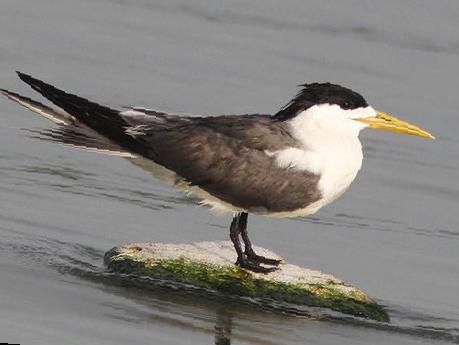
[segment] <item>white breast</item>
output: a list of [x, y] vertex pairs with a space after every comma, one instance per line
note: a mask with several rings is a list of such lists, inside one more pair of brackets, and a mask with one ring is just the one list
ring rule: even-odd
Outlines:
[[298, 147], [285, 149], [274, 152], [268, 152], [269, 156], [274, 156], [279, 166], [288, 169], [306, 170], [320, 175], [319, 188], [323, 198], [303, 209], [274, 215], [288, 217], [313, 214], [322, 207], [330, 203], [340, 196], [352, 183], [361, 167], [363, 158], [362, 149], [358, 134], [362, 128], [354, 124], [355, 121], [340, 117], [336, 118], [329, 114], [321, 114], [316, 109], [314, 114], [305, 112], [290, 121], [290, 125], [293, 135], [299, 142]]
[[362, 165], [363, 156], [360, 142], [357, 137], [355, 140], [341, 140], [329, 145], [318, 151], [314, 151], [322, 158], [322, 162], [321, 177], [319, 181], [319, 188], [323, 196], [322, 206], [333, 201], [343, 193], [350, 185], [355, 178]]

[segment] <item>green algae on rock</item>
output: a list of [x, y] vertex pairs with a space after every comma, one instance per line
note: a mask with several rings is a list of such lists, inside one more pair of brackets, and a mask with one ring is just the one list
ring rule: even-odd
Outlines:
[[[238, 267], [234, 265], [236, 258], [232, 243], [228, 241], [220, 242], [201, 242], [186, 244], [138, 243], [113, 248], [105, 254], [105, 263], [113, 272], [126, 273], [189, 284], [195, 287], [214, 290], [222, 293], [247, 297], [267, 299], [301, 305], [326, 308], [346, 314], [381, 321], [389, 321], [389, 317], [382, 307], [375, 302], [359, 289], [331, 275], [286, 263], [282, 263], [279, 270], [268, 274], [254, 273]], [[264, 256], [282, 259], [278, 255], [263, 248], [255, 247], [257, 253]]]

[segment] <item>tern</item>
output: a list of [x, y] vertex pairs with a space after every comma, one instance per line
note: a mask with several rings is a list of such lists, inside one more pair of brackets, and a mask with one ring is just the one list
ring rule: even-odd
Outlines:
[[233, 217], [230, 227], [230, 238], [237, 253], [236, 265], [257, 273], [268, 273], [277, 269], [282, 261], [257, 255], [253, 249], [247, 230], [248, 213], [278, 217], [294, 217], [311, 215], [340, 196], [351, 184], [361, 167], [363, 156], [359, 132], [367, 127], [435, 139], [432, 135], [417, 126], [381, 111], [374, 110], [360, 94], [348, 88], [329, 83], [315, 83], [303, 84], [299, 93], [274, 115], [260, 114], [212, 116], [183, 116], [142, 108], [114, 109], [66, 92], [21, 72], [17, 72], [20, 79], [58, 107], [51, 107], [4, 89], [0, 90], [8, 98], [60, 125], [43, 133], [47, 139], [90, 150], [127, 157], [136, 164], [145, 167], [173, 185], [197, 196], [202, 202], [217, 210], [232, 213]]

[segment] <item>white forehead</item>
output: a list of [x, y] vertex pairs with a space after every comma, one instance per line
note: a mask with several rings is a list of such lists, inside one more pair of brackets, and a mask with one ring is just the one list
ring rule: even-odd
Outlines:
[[326, 103], [322, 104], [316, 105], [308, 109], [318, 115], [322, 115], [327, 116], [325, 115], [335, 114], [347, 118], [352, 119], [361, 118], [372, 117], [376, 116], [376, 112], [371, 106], [361, 107], [354, 109], [342, 109], [339, 105]]

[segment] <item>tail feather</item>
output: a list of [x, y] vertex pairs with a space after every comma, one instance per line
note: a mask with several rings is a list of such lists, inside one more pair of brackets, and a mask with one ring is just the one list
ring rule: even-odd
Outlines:
[[[131, 125], [123, 114], [116, 110], [100, 105], [78, 96], [69, 94], [46, 83], [21, 72], [17, 72], [20, 78], [58, 107], [49, 106], [14, 92], [0, 88], [0, 93], [22, 106], [51, 120], [60, 126], [56, 129], [42, 130], [37, 132], [32, 130], [31, 131], [39, 134], [40, 138], [62, 143], [66, 145], [107, 154], [129, 157], [135, 156], [134, 152], [139, 151], [140, 145], [134, 142], [133, 138], [126, 134], [125, 130]], [[135, 144], [137, 150], [133, 149]]]
[[124, 157], [134, 157], [135, 155], [127, 151], [112, 141], [108, 140], [106, 137], [99, 134], [93, 130], [85, 126], [77, 125], [69, 125], [67, 126], [61, 126], [56, 129], [43, 130], [38, 132], [41, 138], [44, 138], [51, 141], [61, 143], [67, 146], [84, 149], [84, 150]]
[[37, 113], [49, 119], [58, 124], [64, 125], [68, 125], [74, 123], [75, 118], [66, 112], [60, 109], [50, 107], [43, 104], [39, 102], [29, 98], [5, 89], [0, 89], [0, 93], [1, 93], [11, 100], [27, 108], [32, 111]]
[[126, 129], [131, 125], [121, 116], [119, 111], [96, 103], [84, 98], [63, 91], [49, 84], [21, 72], [17, 72], [20, 79], [31, 86], [35, 90], [76, 119], [78, 121], [127, 150], [138, 151], [142, 149], [141, 145], [131, 136], [126, 133]]

